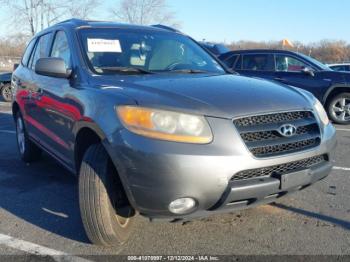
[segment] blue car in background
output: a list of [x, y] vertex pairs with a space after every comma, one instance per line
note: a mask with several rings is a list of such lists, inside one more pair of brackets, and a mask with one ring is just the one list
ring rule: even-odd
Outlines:
[[343, 71], [350, 72], [350, 63], [340, 63], [336, 64], [328, 64], [327, 66], [333, 70], [336, 71]]
[[245, 76], [263, 78], [268, 79], [292, 86], [304, 89], [312, 93], [324, 106], [329, 116], [335, 123], [342, 124], [350, 124], [350, 74], [347, 72], [334, 71], [322, 63], [308, 56], [295, 52], [283, 50], [270, 50], [254, 49], [252, 50], [240, 50], [228, 52], [219, 56], [219, 59], [224, 62], [227, 66], [240, 74]]
[[10, 102], [12, 99], [11, 80], [12, 73], [8, 72], [6, 73], [0, 73], [0, 92], [2, 100], [3, 100], [6, 102]]
[[207, 50], [216, 56], [219, 56], [230, 51], [230, 49], [228, 48], [223, 44], [207, 42], [203, 42], [203, 41], [198, 43]]

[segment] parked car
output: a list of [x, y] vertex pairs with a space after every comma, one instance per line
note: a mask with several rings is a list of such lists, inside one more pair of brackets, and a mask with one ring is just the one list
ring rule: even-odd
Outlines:
[[11, 80], [11, 77], [12, 73], [8, 73], [8, 72], [6, 73], [0, 73], [0, 90], [1, 98], [6, 102], [10, 102], [12, 99]]
[[343, 63], [341, 64], [328, 64], [327, 66], [333, 70], [336, 71], [342, 71], [349, 72], [350, 70], [350, 63]]
[[73, 19], [55, 25], [39, 33], [30, 41], [20, 64], [13, 74], [15, 98], [12, 109], [16, 125], [19, 153], [24, 162], [29, 162], [38, 159], [43, 149], [79, 178], [79, 200], [82, 220], [89, 239], [95, 244], [119, 246], [127, 240], [135, 227], [135, 215], [139, 214], [153, 221], [159, 220], [176, 222], [249, 207], [273, 201], [291, 192], [300, 190], [326, 177], [332, 169], [333, 153], [336, 144], [335, 131], [319, 101], [308, 92], [281, 84], [239, 76], [231, 73], [197, 43], [187, 36], [175, 31], [157, 27], [149, 27], [101, 22], [92, 22]]
[[203, 47], [209, 51], [216, 56], [217, 56], [221, 55], [230, 51], [230, 49], [225, 46], [226, 45], [216, 43], [204, 42], [199, 42], [202, 47]]
[[225, 64], [242, 75], [246, 76], [264, 78], [304, 89], [312, 93], [321, 101], [333, 122], [340, 124], [350, 124], [350, 74], [345, 72], [340, 72], [334, 71], [320, 62], [308, 56], [299, 53], [283, 50], [239, 50], [224, 54], [219, 57]]

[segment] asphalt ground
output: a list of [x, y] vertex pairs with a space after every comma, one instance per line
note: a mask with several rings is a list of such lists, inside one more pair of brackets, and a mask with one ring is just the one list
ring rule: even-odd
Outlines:
[[77, 179], [48, 156], [44, 155], [41, 161], [28, 165], [20, 161], [17, 151], [13, 121], [7, 104], [0, 103], [0, 260], [17, 259], [23, 258], [27, 261], [45, 258], [55, 261], [79, 261], [83, 259], [104, 261], [109, 255], [258, 255], [350, 255], [350, 126], [337, 126], [338, 143], [335, 168], [327, 178], [304, 190], [283, 198], [276, 204], [266, 205], [251, 209], [222, 215], [218, 215], [184, 224], [152, 223], [142, 217], [138, 218], [139, 227], [130, 241], [120, 249], [95, 246], [90, 243], [84, 232], [79, 211], [78, 202]]

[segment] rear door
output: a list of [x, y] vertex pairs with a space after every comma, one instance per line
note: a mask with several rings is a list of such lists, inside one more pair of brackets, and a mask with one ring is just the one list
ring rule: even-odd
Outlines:
[[32, 126], [27, 124], [26, 118], [31, 116], [32, 112], [33, 106], [31, 98], [31, 86], [33, 85], [32, 74], [31, 70], [27, 67], [36, 44], [36, 39], [32, 39], [28, 45], [25, 51], [23, 56], [19, 67], [15, 71], [12, 75], [12, 80], [11, 84], [15, 91], [16, 96], [16, 100], [20, 108], [20, 110], [25, 120], [26, 124], [27, 132], [32, 133], [33, 131]]
[[[304, 89], [312, 93], [319, 99], [322, 101], [324, 93], [324, 90], [328, 88], [331, 84], [331, 80], [324, 77], [321, 71], [320, 71], [312, 65], [301, 59], [295, 56], [287, 54], [275, 54], [275, 65], [276, 70], [274, 79], [282, 83]], [[304, 72], [302, 71], [307, 67], [313, 70], [314, 75], [312, 75]]]
[[235, 65], [233, 69], [242, 75], [251, 77], [255, 77], [273, 80], [274, 76], [274, 58], [272, 54], [266, 53], [256, 53], [252, 54], [245, 54], [241, 55], [236, 61]]

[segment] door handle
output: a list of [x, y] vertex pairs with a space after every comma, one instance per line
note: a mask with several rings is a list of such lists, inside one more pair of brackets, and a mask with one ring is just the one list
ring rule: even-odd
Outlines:
[[273, 79], [276, 81], [286, 81], [282, 78], [277, 77]]

